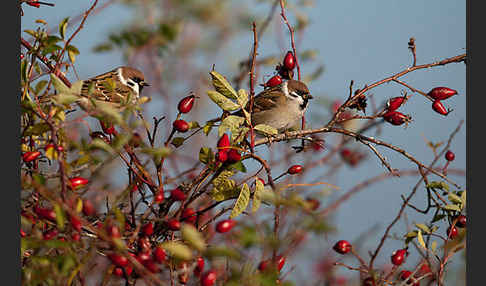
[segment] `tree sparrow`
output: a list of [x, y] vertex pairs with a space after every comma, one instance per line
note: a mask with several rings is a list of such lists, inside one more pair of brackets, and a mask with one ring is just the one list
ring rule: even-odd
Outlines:
[[[308, 106], [308, 100], [313, 98], [307, 87], [303, 82], [295, 80], [287, 80], [276, 86], [264, 90], [255, 96], [252, 115], [252, 123], [254, 126], [260, 124], [268, 125], [278, 130], [279, 133], [287, 130], [298, 125]], [[242, 111], [238, 111], [235, 115], [243, 116]], [[245, 109], [249, 112], [249, 102]]]

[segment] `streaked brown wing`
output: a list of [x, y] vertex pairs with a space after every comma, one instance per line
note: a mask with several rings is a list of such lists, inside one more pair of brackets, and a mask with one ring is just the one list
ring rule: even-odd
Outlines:
[[[253, 113], [254, 112], [259, 112], [265, 110], [273, 109], [274, 108], [280, 104], [279, 101], [284, 100], [285, 100], [285, 96], [282, 96], [280, 89], [276, 88], [272, 89], [266, 90], [257, 95], [254, 99]], [[249, 103], [246, 107], [247, 111], [249, 108]]]
[[129, 87], [120, 84], [118, 80], [118, 76], [115, 70], [97, 76], [90, 79], [84, 81], [82, 87], [81, 91], [81, 95], [87, 97], [93, 97], [98, 100], [113, 102], [120, 102], [122, 98], [126, 98], [131, 91]]

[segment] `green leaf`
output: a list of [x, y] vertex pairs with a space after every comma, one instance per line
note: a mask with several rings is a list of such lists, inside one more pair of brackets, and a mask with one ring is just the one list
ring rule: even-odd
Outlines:
[[59, 26], [59, 34], [60, 34], [62, 39], [66, 38], [65, 37], [65, 33], [68, 25], [69, 17], [64, 18], [60, 23]]
[[224, 170], [219, 174], [217, 178], [214, 179], [212, 183], [214, 187], [211, 191], [211, 196], [214, 200], [219, 201], [223, 201], [238, 195], [239, 191], [236, 187], [236, 182], [229, 178], [235, 174], [235, 172], [231, 170]]
[[276, 135], [278, 134], [278, 130], [270, 126], [262, 124], [257, 124], [259, 125], [254, 126], [254, 129], [258, 131], [262, 132], [266, 134], [272, 135]]
[[446, 205], [442, 207], [444, 209], [448, 211], [455, 211], [460, 212], [461, 210], [461, 208], [459, 206], [451, 204], [447, 205]]
[[74, 46], [70, 45], [65, 49], [68, 51], [68, 55], [71, 62], [74, 63], [75, 61], [76, 55], [80, 54], [79, 53], [79, 50]]
[[433, 222], [431, 223], [436, 222], [440, 220], [441, 220], [447, 216], [444, 214], [436, 214], [433, 219], [432, 221]]
[[35, 93], [38, 94], [47, 86], [48, 82], [46, 80], [42, 80], [40, 81], [36, 84], [36, 85], [34, 89]]
[[234, 249], [222, 246], [213, 246], [211, 247], [210, 247], [205, 251], [204, 256], [209, 258], [220, 257], [225, 257], [234, 259], [239, 260], [241, 257], [239, 253]]
[[203, 126], [203, 131], [206, 136], [208, 136], [210, 132], [211, 131], [214, 124], [214, 122], [208, 121], [204, 127]]
[[431, 244], [431, 249], [432, 253], [436, 254], [435, 253], [437, 246], [437, 241], [433, 241]]
[[46, 123], [37, 123], [39, 124], [32, 125], [27, 128], [24, 134], [25, 136], [36, 135], [41, 135], [49, 131], [50, 130], [50, 126]]
[[418, 232], [416, 231], [413, 231], [406, 233], [404, 236], [408, 238], [412, 238], [416, 237]]
[[188, 122], [189, 128], [189, 130], [197, 128], [200, 128], [200, 126], [198, 122], [196, 121], [190, 121], [192, 122]]
[[247, 170], [243, 163], [241, 162], [243, 161], [238, 161], [238, 162], [228, 165], [228, 169], [231, 170], [237, 170], [242, 172], [245, 173], [247, 172]]
[[57, 227], [60, 229], [58, 230], [63, 230], [65, 225], [65, 215], [62, 209], [59, 204], [54, 204], [54, 210], [56, 214], [56, 219]]
[[171, 149], [166, 147], [161, 147], [157, 148], [144, 148], [140, 151], [146, 154], [148, 154], [152, 156], [154, 161], [156, 164], [156, 165], [160, 164], [161, 160], [161, 159], [166, 157], [171, 153]]
[[264, 189], [264, 186], [262, 182], [258, 179], [256, 179], [255, 182], [255, 190], [253, 196], [252, 208], [252, 212], [255, 213], [257, 212], [261, 204], [261, 195]]
[[230, 115], [224, 119], [221, 123], [218, 129], [218, 136], [221, 137], [228, 130], [234, 135], [238, 134], [238, 131], [241, 125], [244, 123], [245, 119], [242, 117], [237, 116], [233, 115]]
[[442, 182], [432, 181], [434, 182], [430, 182], [426, 187], [428, 188], [443, 189], [449, 191], [449, 187], [445, 182], [441, 181]]
[[205, 164], [206, 164], [214, 160], [214, 153], [213, 153], [211, 148], [207, 147], [203, 147], [200, 149], [199, 156], [199, 161]]
[[215, 71], [211, 71], [210, 74], [212, 78], [212, 83], [217, 92], [218, 92], [228, 98], [235, 99], [236, 99], [238, 95], [234, 89], [229, 83], [224, 76]]
[[206, 249], [206, 244], [202, 235], [193, 225], [189, 224], [183, 223], [181, 229], [181, 234], [184, 241], [195, 249], [202, 252]]
[[62, 93], [71, 94], [71, 91], [69, 87], [64, 84], [54, 73], [52, 73], [50, 74], [52, 82], [54, 86], [54, 87], [58, 93]]
[[35, 38], [36, 38], [38, 34], [33, 30], [24, 30], [24, 32], [30, 35]]
[[92, 140], [90, 145], [90, 149], [99, 149], [103, 150], [112, 155], [115, 155], [116, 153], [114, 149], [108, 144], [103, 140], [99, 138], [96, 138]]
[[241, 108], [244, 109], [246, 106], [249, 99], [249, 97], [246, 91], [247, 90], [241, 89], [237, 91], [237, 101]]
[[192, 253], [190, 248], [183, 244], [179, 242], [172, 241], [168, 241], [161, 244], [160, 246], [170, 253], [169, 254], [173, 256], [174, 258], [182, 260], [190, 260], [192, 257]]
[[426, 249], [425, 241], [424, 240], [420, 229], [417, 234], [417, 240], [419, 244], [422, 248]]
[[423, 224], [415, 224], [415, 226], [419, 228], [419, 229], [425, 233], [429, 234], [430, 232], [431, 234], [431, 231], [429, 227], [427, 225]]
[[235, 218], [236, 217], [244, 211], [248, 205], [250, 196], [250, 190], [247, 184], [245, 182], [242, 187], [239, 195], [237, 199], [229, 217], [231, 219]]
[[234, 111], [240, 109], [239, 105], [227, 98], [222, 94], [216, 91], [209, 90], [207, 93], [211, 100], [215, 103], [221, 108], [226, 111]]
[[460, 197], [455, 194], [451, 192], [451, 193], [448, 194], [448, 200], [455, 204], [460, 204], [464, 201]]
[[463, 209], [466, 205], [467, 201], [466, 194], [466, 190], [463, 190], [460, 195], [462, 203]]
[[174, 137], [171, 142], [172, 145], [177, 148], [183, 144], [185, 139], [184, 137]]

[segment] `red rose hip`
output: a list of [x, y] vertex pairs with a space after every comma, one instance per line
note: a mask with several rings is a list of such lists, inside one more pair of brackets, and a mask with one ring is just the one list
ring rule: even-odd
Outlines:
[[41, 155], [41, 152], [37, 151], [33, 151], [31, 152], [27, 152], [22, 155], [23, 161], [27, 163], [28, 162], [34, 161], [36, 159]]
[[179, 220], [175, 219], [171, 219], [166, 223], [168, 224], [168, 228], [171, 230], [175, 231], [180, 229], [181, 225]]
[[192, 108], [195, 100], [195, 96], [193, 95], [191, 95], [184, 98], [180, 101], [178, 105], [178, 109], [180, 113], [189, 113]]
[[396, 97], [392, 98], [387, 101], [386, 106], [388, 111], [394, 111], [397, 109], [406, 102], [407, 98], [404, 96], [400, 96], [402, 97]]
[[228, 157], [227, 161], [230, 163], [235, 163], [241, 160], [241, 154], [235, 149], [230, 149], [228, 152]]
[[185, 208], [182, 213], [181, 217], [185, 222], [190, 223], [195, 223], [197, 219], [197, 216], [195, 210], [192, 208]]
[[200, 280], [201, 286], [213, 286], [215, 283], [217, 276], [215, 271], [213, 270], [209, 270], [202, 275]]
[[216, 227], [216, 231], [220, 233], [225, 233], [229, 231], [233, 228], [236, 223], [234, 220], [228, 219], [227, 220], [223, 220], [217, 223]]
[[451, 111], [452, 113], [452, 109], [446, 109], [440, 100], [435, 100], [432, 105], [432, 109], [438, 113], [442, 115], [447, 116]]
[[397, 266], [402, 264], [404, 261], [407, 253], [406, 249], [400, 249], [391, 254], [393, 255], [391, 257], [392, 264]]
[[278, 85], [282, 83], [283, 82], [281, 77], [278, 75], [276, 75], [272, 77], [265, 83], [264, 87], [273, 87]]
[[334, 245], [333, 249], [337, 252], [341, 254], [345, 254], [351, 251], [352, 246], [351, 245], [348, 241], [344, 240], [340, 240]]
[[454, 226], [455, 227], [449, 226], [446, 232], [448, 236], [450, 239], [454, 239], [458, 234], [458, 229]]
[[383, 115], [384, 120], [392, 124], [393, 125], [401, 125], [405, 123], [407, 123], [411, 121], [411, 117], [408, 115], [403, 114], [397, 111], [389, 111]]
[[184, 133], [188, 131], [189, 129], [189, 124], [184, 120], [175, 120], [173, 123], [173, 128], [179, 132]]
[[294, 165], [290, 167], [287, 171], [288, 174], [292, 175], [297, 174], [302, 172], [303, 168], [301, 165]]
[[88, 180], [82, 177], [76, 176], [78, 177], [74, 177], [70, 179], [69, 180], [69, 185], [68, 185], [71, 189], [75, 189], [80, 188], [88, 184], [89, 182]]
[[467, 217], [464, 215], [460, 215], [457, 217], [457, 221], [455, 226], [458, 227], [462, 228], [466, 227]]
[[284, 58], [283, 64], [285, 68], [289, 70], [293, 70], [294, 69], [296, 65], [296, 61], [293, 53], [291, 52], [293, 51], [288, 51]]
[[178, 186], [177, 188], [171, 191], [171, 193], [170, 198], [176, 201], [184, 201], [187, 197], [187, 196]]
[[446, 87], [436, 87], [429, 91], [428, 95], [435, 100], [443, 100], [448, 98], [452, 96], [457, 94], [457, 91]]
[[452, 151], [448, 150], [445, 155], [445, 159], [448, 161], [453, 161], [455, 159], [455, 155]]
[[158, 248], [157, 246], [153, 252], [153, 255], [154, 259], [157, 263], [161, 263], [165, 262], [166, 257], [166, 253], [164, 249], [162, 247], [158, 246]]
[[148, 223], [143, 226], [142, 227], [142, 231], [144, 235], [149, 236], [153, 234], [154, 232], [154, 226], [152, 222], [150, 222]]

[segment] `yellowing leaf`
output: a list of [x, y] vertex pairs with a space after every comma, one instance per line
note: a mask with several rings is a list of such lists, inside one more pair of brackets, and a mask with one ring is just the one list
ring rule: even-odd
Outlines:
[[184, 260], [190, 260], [192, 257], [192, 253], [191, 249], [187, 246], [179, 242], [172, 241], [168, 241], [161, 244], [160, 246], [166, 250], [171, 255], [175, 258], [177, 259]]
[[237, 95], [237, 101], [241, 108], [244, 109], [247, 104], [249, 97], [245, 89], [239, 89]]
[[211, 100], [216, 103], [219, 107], [226, 111], [233, 111], [237, 110], [241, 107], [240, 106], [229, 99], [219, 92], [210, 90], [211, 91], [207, 91], [207, 93]]
[[64, 229], [65, 221], [65, 217], [64, 213], [62, 209], [59, 204], [54, 204], [54, 210], [56, 214], [56, 218], [57, 226], [59, 230], [63, 230]]
[[193, 225], [184, 223], [181, 228], [181, 234], [183, 239], [191, 246], [195, 249], [202, 252], [206, 249], [206, 244], [202, 235]]
[[58, 153], [52, 145], [51, 147], [47, 148], [46, 152], [45, 150], [45, 155], [48, 159], [53, 160], [57, 160], [58, 156]]
[[444, 209], [450, 211], [455, 211], [460, 212], [461, 210], [462, 209], [458, 207], [460, 206], [450, 204], [448, 205], [446, 205], [442, 207]]
[[418, 230], [417, 235], [417, 240], [419, 244], [422, 248], [426, 249], [425, 243], [423, 238], [421, 230]]
[[68, 24], [69, 17], [65, 18], [64, 18], [59, 25], [59, 32], [63, 40], [65, 38], [65, 34]]
[[214, 188], [211, 191], [211, 197], [216, 201], [223, 201], [238, 195], [238, 190], [236, 187], [236, 181], [228, 179], [236, 173], [232, 170], [223, 170], [218, 177], [213, 180], [213, 184]]
[[433, 253], [435, 253], [437, 246], [437, 241], [433, 241], [431, 245], [431, 249]]
[[261, 204], [261, 195], [264, 189], [264, 186], [262, 182], [258, 179], [256, 179], [255, 184], [256, 182], [255, 189], [253, 196], [252, 211], [253, 213], [257, 212]]
[[431, 233], [431, 231], [429, 227], [427, 225], [423, 224], [415, 224], [419, 229], [425, 233]]
[[266, 134], [272, 135], [276, 135], [278, 134], [278, 130], [270, 126], [262, 124], [257, 124], [259, 125], [254, 126], [254, 129], [258, 131], [262, 132]]
[[218, 129], [218, 136], [220, 137], [228, 130], [234, 135], [238, 134], [238, 130], [243, 123], [244, 123], [245, 119], [241, 117], [233, 115], [229, 115], [231, 116], [226, 117], [221, 123]]
[[225, 77], [215, 71], [211, 71], [210, 74], [212, 78], [212, 83], [217, 92], [218, 92], [226, 97], [230, 98], [235, 99], [237, 98], [237, 94], [235, 90], [234, 89], [225, 78]]
[[250, 196], [250, 190], [247, 184], [245, 182], [242, 187], [239, 195], [232, 210], [230, 215], [230, 219], [232, 219], [236, 217], [244, 211], [248, 205]]

